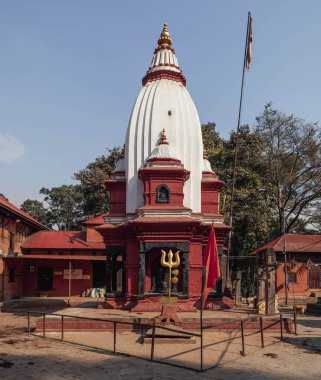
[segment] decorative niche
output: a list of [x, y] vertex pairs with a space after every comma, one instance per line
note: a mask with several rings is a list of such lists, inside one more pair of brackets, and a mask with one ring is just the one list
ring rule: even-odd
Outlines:
[[156, 203], [170, 203], [170, 191], [167, 185], [163, 184], [162, 184], [158, 186], [156, 190], [157, 194], [156, 195]]

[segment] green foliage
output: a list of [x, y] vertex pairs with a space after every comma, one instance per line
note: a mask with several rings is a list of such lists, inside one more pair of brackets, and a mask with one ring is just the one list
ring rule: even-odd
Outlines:
[[[265, 201], [265, 197], [260, 190], [262, 187], [262, 175], [264, 172], [265, 163], [263, 159], [263, 146], [262, 141], [257, 133], [251, 131], [248, 125], [240, 127], [239, 136], [239, 141], [238, 156], [235, 185], [233, 213], [233, 230], [232, 253], [247, 253], [255, 249], [258, 245], [265, 244], [270, 237], [270, 225], [271, 221], [270, 210]], [[237, 137], [236, 132], [233, 131], [228, 140], [220, 141], [220, 149], [216, 149], [213, 154], [208, 154], [212, 167], [215, 171], [225, 183], [221, 196], [221, 211], [225, 217], [225, 222], [229, 225], [230, 217], [232, 180], [233, 176], [234, 159]], [[207, 135], [203, 136], [206, 145]]]
[[263, 113], [257, 117], [256, 133], [258, 133], [264, 144], [264, 159], [266, 163], [266, 167], [263, 178], [263, 184], [267, 194], [267, 199], [278, 220], [278, 234], [282, 233], [284, 228], [287, 233], [295, 228], [295, 225], [305, 220], [308, 222], [309, 217], [320, 201], [321, 191], [321, 140], [320, 129], [316, 123], [310, 123], [292, 115], [288, 116], [281, 112], [272, 108], [270, 103], [265, 106]]
[[214, 157], [215, 156], [219, 154], [223, 148], [223, 141], [219, 135], [219, 133], [215, 131], [216, 126], [214, 122], [209, 122], [206, 124], [202, 125], [202, 130], [203, 142], [205, 150], [208, 156]]
[[27, 199], [21, 204], [20, 209], [25, 212], [27, 213], [40, 222], [45, 225], [48, 225], [47, 209], [44, 206], [43, 202], [36, 200]]
[[48, 206], [47, 211], [48, 225], [52, 228], [58, 227], [59, 230], [75, 230], [81, 228], [81, 223], [84, 219], [83, 204], [83, 193], [79, 185], [62, 185], [62, 186], [49, 189], [43, 187], [39, 193], [45, 195], [44, 201], [47, 202]]
[[83, 195], [83, 211], [85, 215], [100, 215], [108, 211], [109, 199], [108, 194], [105, 189], [104, 183], [109, 177], [111, 173], [114, 169], [117, 161], [120, 157], [121, 149], [120, 147], [115, 147], [112, 149], [108, 149], [109, 154], [97, 157], [94, 162], [88, 164], [86, 168], [74, 174], [74, 178], [80, 182], [79, 188]]

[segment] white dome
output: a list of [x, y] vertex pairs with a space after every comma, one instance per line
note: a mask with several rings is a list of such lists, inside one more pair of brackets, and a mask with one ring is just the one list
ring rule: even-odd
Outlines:
[[[143, 80], [144, 86], [141, 90], [135, 102], [129, 122], [126, 139], [126, 151], [125, 160], [127, 191], [126, 206], [127, 213], [135, 213], [136, 209], [144, 205], [143, 194], [143, 185], [138, 176], [138, 170], [143, 167], [146, 160], [158, 145], [160, 134], [164, 127], [172, 151], [190, 173], [190, 177], [184, 186], [184, 206], [189, 208], [196, 213], [201, 213], [201, 185], [203, 166], [203, 147], [200, 120], [194, 103], [185, 86], [185, 79], [181, 73], [173, 49], [167, 44], [161, 44], [154, 53], [164, 57], [171, 57], [169, 62], [162, 60], [162, 70], [155, 71], [155, 65], [159, 62], [153, 58], [152, 65]], [[168, 50], [172, 54], [159, 54]], [[173, 71], [173, 65], [170, 61], [174, 62], [175, 66]]]

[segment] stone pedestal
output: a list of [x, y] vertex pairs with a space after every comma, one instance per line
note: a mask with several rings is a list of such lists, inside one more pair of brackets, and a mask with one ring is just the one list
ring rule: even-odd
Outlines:
[[165, 324], [166, 325], [174, 324], [176, 326], [181, 326], [182, 322], [180, 317], [177, 314], [177, 304], [175, 303], [166, 303], [162, 306], [162, 310], [161, 315], [155, 318], [155, 323], [159, 325]]

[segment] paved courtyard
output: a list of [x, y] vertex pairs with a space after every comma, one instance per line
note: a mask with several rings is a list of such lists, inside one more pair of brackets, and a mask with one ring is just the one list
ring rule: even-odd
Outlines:
[[[240, 356], [241, 343], [237, 333], [226, 334], [217, 332], [207, 333], [205, 337], [204, 363], [206, 368], [213, 367], [203, 373], [181, 368], [173, 365], [183, 365], [194, 367], [198, 365], [200, 352], [198, 338], [195, 344], [179, 344], [168, 346], [156, 343], [154, 359], [169, 362], [174, 366], [152, 362], [143, 359], [108, 353], [103, 348], [111, 348], [112, 333], [72, 332], [66, 334], [66, 339], [76, 341], [77, 345], [41, 338], [33, 335], [29, 336], [26, 332], [26, 316], [10, 313], [0, 313], [0, 379], [41, 379], [45, 380], [58, 379], [140, 379], [144, 380], [161, 379], [231, 379], [316, 379], [320, 377], [321, 369], [321, 318], [309, 316], [301, 317], [299, 321], [299, 336], [286, 334], [286, 341], [280, 343], [278, 333], [266, 334], [265, 349], [260, 349], [260, 338], [258, 334], [246, 336], [247, 356]], [[137, 356], [148, 357], [150, 350], [150, 344], [141, 344], [139, 334], [123, 331], [117, 335], [117, 350], [127, 353], [134, 352]], [[57, 333], [49, 333], [53, 337], [58, 337]], [[85, 344], [94, 346], [95, 348], [84, 346]]]

